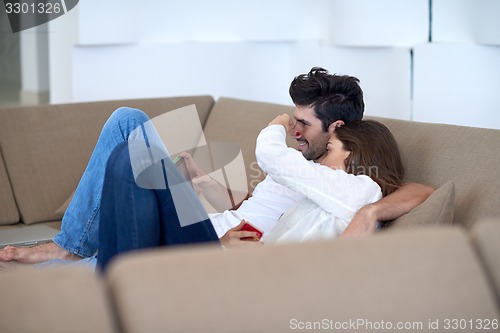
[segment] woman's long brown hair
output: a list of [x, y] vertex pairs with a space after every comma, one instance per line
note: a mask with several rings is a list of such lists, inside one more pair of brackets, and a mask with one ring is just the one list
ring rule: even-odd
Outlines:
[[345, 162], [347, 172], [352, 174], [359, 175], [363, 174], [369, 176], [381, 187], [383, 196], [385, 196], [393, 192], [401, 186], [405, 174], [405, 170], [399, 148], [394, 137], [387, 127], [379, 122], [371, 120], [362, 120], [358, 121], [353, 121], [336, 129], [335, 132], [336, 137], [343, 143], [345, 149], [351, 152]]

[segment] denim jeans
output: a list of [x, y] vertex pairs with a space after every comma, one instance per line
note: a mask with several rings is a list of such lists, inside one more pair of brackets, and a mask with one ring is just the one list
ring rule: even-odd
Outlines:
[[[104, 270], [110, 259], [121, 253], [146, 248], [203, 242], [218, 242], [218, 237], [206, 212], [197, 197], [191, 185], [187, 183], [174, 165], [168, 158], [157, 163], [150, 168], [157, 168], [164, 184], [164, 189], [151, 189], [139, 187], [136, 182], [132, 169], [128, 144], [123, 142], [114, 149], [107, 164], [104, 180], [100, 215], [98, 264]], [[195, 215], [198, 223], [182, 226], [176, 208], [171, 189], [175, 185], [175, 199], [188, 204], [191, 215]]]
[[62, 220], [61, 232], [54, 237], [53, 241], [62, 248], [84, 258], [94, 256], [98, 249], [98, 233], [100, 221], [100, 209], [104, 177], [106, 164], [113, 150], [121, 143], [126, 141], [133, 130], [149, 120], [148, 116], [140, 110], [126, 107], [122, 107], [116, 110], [105, 123], [95, 148], [76, 190], [73, 198]]

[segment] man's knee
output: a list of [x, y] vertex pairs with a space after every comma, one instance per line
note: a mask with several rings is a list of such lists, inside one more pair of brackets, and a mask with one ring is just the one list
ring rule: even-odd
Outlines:
[[138, 125], [143, 123], [149, 120], [149, 118], [146, 113], [141, 110], [136, 108], [126, 107], [120, 107], [114, 111], [108, 120], [108, 122], [115, 122], [120, 124], [123, 123], [125, 124], [130, 122], [134, 123]]

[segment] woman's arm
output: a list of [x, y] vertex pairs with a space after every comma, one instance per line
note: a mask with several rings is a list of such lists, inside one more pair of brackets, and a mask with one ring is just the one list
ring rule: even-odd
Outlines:
[[237, 191], [231, 190], [224, 186], [208, 175], [199, 167], [190, 154], [184, 152], [179, 154], [184, 160], [192, 183], [197, 192], [201, 193], [205, 198], [218, 212], [222, 212], [226, 210], [237, 208], [248, 196], [248, 192]]

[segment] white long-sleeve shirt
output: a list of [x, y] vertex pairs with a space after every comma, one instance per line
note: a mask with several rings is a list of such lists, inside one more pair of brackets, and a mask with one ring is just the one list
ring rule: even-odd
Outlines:
[[335, 170], [311, 161], [307, 161], [299, 151], [286, 147], [286, 131], [282, 125], [273, 125], [262, 130], [257, 139], [256, 155], [259, 165], [275, 182], [303, 195], [296, 203], [285, 212], [271, 232], [265, 239], [265, 243], [322, 239], [336, 237], [345, 229], [360, 208], [381, 198], [382, 194], [379, 185], [366, 175], [356, 176], [341, 170]]
[[297, 202], [303, 198], [301, 194], [277, 183], [268, 176], [264, 180], [257, 185], [254, 190], [251, 197], [243, 202], [237, 210], [227, 210], [221, 213], [210, 214], [210, 219], [219, 238], [223, 236], [228, 230], [236, 226], [244, 219], [249, 222], [263, 232], [262, 241], [269, 234], [276, 224], [280, 216]]

